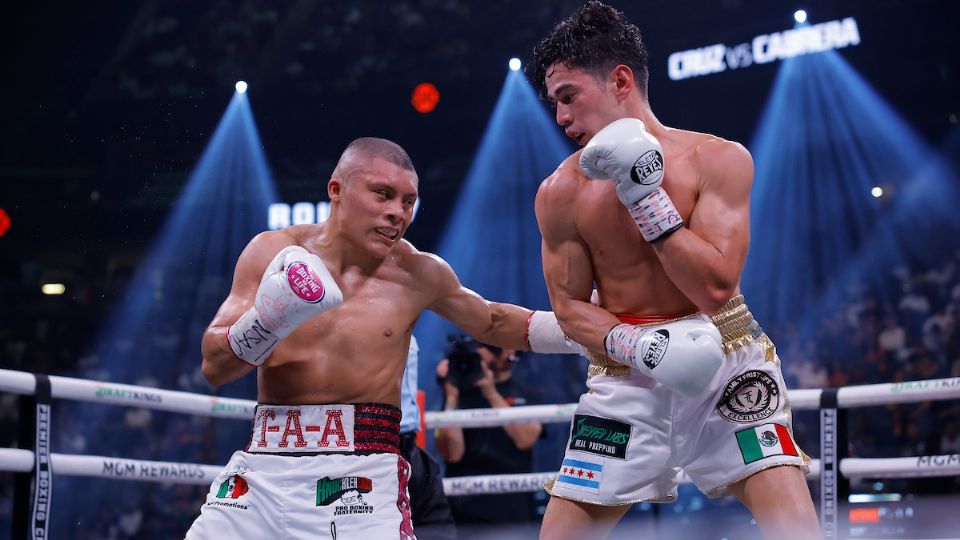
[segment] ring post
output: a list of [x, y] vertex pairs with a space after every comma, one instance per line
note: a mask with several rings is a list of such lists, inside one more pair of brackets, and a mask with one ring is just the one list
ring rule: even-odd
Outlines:
[[847, 456], [847, 411], [838, 407], [838, 389], [824, 389], [820, 397], [820, 429], [821, 439], [820, 458], [821, 462], [820, 473], [821, 527], [823, 535], [826, 540], [840, 539], [838, 525], [846, 522], [840, 516], [840, 504], [848, 499], [850, 488], [849, 480], [843, 477], [839, 471], [840, 461]]
[[11, 539], [42, 540], [48, 539], [48, 532], [53, 474], [50, 457], [51, 443], [51, 388], [49, 378], [45, 375], [34, 375], [36, 382], [36, 389], [33, 395], [21, 395], [20, 400], [20, 421], [18, 437], [19, 448], [34, 451], [34, 463], [32, 472], [15, 474], [15, 480]]

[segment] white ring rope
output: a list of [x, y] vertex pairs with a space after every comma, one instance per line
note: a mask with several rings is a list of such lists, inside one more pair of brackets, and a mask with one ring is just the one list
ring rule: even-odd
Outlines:
[[[50, 376], [51, 396], [55, 398], [148, 408], [206, 416], [249, 420], [253, 415], [256, 401], [212, 396], [130, 385], [55, 376]], [[203, 485], [207, 485], [222, 471], [222, 466], [138, 460], [110, 457], [61, 454], [53, 453], [51, 457], [56, 474]], [[844, 408], [953, 399], [960, 399], [960, 377], [897, 383], [844, 387], [837, 390], [838, 408]], [[576, 403], [568, 404], [522, 406], [496, 409], [466, 409], [442, 412], [426, 412], [425, 421], [428, 428], [449, 427], [491, 427], [523, 422], [562, 423], [572, 420]], [[891, 458], [849, 458], [841, 460], [840, 473], [847, 478], [907, 478], [960, 475], [960, 454]], [[445, 491], [450, 496], [472, 494], [538, 491], [556, 473], [539, 473], [453, 477], [443, 479]], [[35, 378], [31, 373], [0, 369], [0, 391], [29, 395], [35, 393]], [[34, 466], [34, 452], [13, 448], [0, 449], [0, 471], [31, 472]], [[788, 391], [793, 410], [817, 409], [823, 389]], [[811, 462], [811, 477], [819, 473], [819, 460]], [[683, 474], [680, 482], [690, 482]]]
[[[837, 390], [838, 408], [852, 408], [879, 405], [955, 399], [960, 399], [960, 377], [952, 378], [846, 387]], [[445, 427], [463, 427], [468, 428], [501, 426], [505, 424], [535, 421], [545, 423], [564, 423], [572, 420], [576, 405], [569, 404], [524, 406], [492, 409], [467, 409], [439, 412], [426, 412], [425, 421], [428, 428]], [[788, 396], [793, 410], [817, 410], [823, 389], [788, 390]]]
[[[136, 480], [185, 484], [208, 485], [223, 470], [223, 466], [206, 465], [185, 463], [150, 461], [101, 456], [79, 455], [53, 453], [49, 455], [56, 475], [96, 477], [124, 480]], [[0, 470], [16, 472], [32, 472], [34, 464], [34, 453], [28, 450], [9, 448], [1, 448], [0, 453]]]
[[[209, 485], [222, 470], [222, 466], [138, 460], [112, 457], [61, 454], [53, 453], [51, 457], [54, 472], [59, 475], [97, 477], [121, 480], [133, 480], [200, 485]], [[916, 478], [960, 475], [960, 454], [891, 458], [849, 458], [841, 460], [840, 473], [847, 478]], [[450, 477], [443, 479], [444, 491], [448, 496], [529, 492], [539, 491], [545, 483], [555, 476], [554, 472]], [[0, 449], [0, 470], [16, 472], [31, 472], [34, 462], [33, 452], [19, 449]], [[812, 460], [808, 479], [818, 480], [820, 461]], [[681, 472], [680, 483], [690, 483], [689, 478]]]
[[[57, 398], [131, 406], [208, 416], [249, 420], [253, 417], [256, 401], [197, 394], [107, 382], [55, 376], [50, 376], [52, 397]], [[956, 399], [960, 399], [960, 377], [951, 378], [845, 387], [838, 389], [837, 396], [839, 409], [889, 404]], [[493, 409], [464, 409], [440, 412], [434, 410], [425, 414], [426, 428], [453, 427], [490, 427], [523, 422], [564, 423], [572, 419], [577, 404], [564, 404], [523, 406]], [[31, 373], [0, 369], [0, 391], [30, 395], [34, 393], [34, 379]], [[812, 410], [818, 408], [822, 389], [789, 390], [788, 394], [793, 410]]]
[[[248, 420], [252, 418], [256, 401], [213, 396], [116, 383], [55, 376], [50, 375], [49, 379], [51, 384], [51, 396], [54, 398], [132, 406], [214, 417], [234, 418]], [[0, 391], [26, 395], [33, 395], [35, 391], [35, 381], [31, 373], [0, 369]]]

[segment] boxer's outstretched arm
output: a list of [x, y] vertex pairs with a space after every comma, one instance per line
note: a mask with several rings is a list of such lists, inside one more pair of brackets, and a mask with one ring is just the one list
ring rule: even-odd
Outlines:
[[701, 172], [698, 199], [687, 226], [653, 244], [654, 250], [672, 282], [705, 313], [712, 314], [719, 310], [737, 291], [749, 244], [749, 198], [753, 177], [753, 163], [748, 151], [741, 145], [729, 141], [712, 140], [699, 145], [694, 155]]
[[542, 237], [543, 271], [552, 306], [563, 331], [568, 337], [588, 348], [597, 351], [604, 351], [604, 339], [608, 331], [619, 323], [618, 319], [607, 311], [591, 303], [591, 295], [593, 291], [593, 273], [589, 251], [576, 229], [575, 220], [571, 218], [575, 193], [570, 182], [563, 182], [559, 171], [541, 184], [536, 199], [536, 214]]
[[254, 366], [240, 360], [234, 353], [227, 340], [227, 329], [254, 305], [256, 292], [263, 273], [271, 259], [283, 248], [293, 244], [292, 238], [281, 232], [266, 232], [258, 235], [251, 240], [239, 257], [235, 270], [231, 291], [221, 306], [203, 335], [201, 344], [202, 362], [202, 372], [211, 385], [218, 386], [240, 379], [253, 370]]
[[430, 282], [435, 288], [436, 299], [427, 307], [455, 324], [480, 342], [510, 349], [525, 350], [529, 348], [527, 340], [527, 323], [533, 311], [516, 305], [488, 301], [475, 292], [463, 286], [451, 267], [444, 261], [438, 257], [431, 255]]

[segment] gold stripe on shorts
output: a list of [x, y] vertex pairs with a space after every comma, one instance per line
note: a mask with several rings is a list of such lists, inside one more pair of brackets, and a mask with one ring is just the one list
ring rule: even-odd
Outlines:
[[711, 320], [721, 333], [724, 353], [729, 354], [737, 351], [749, 344], [755, 342], [764, 348], [766, 361], [774, 361], [776, 351], [774, 344], [764, 332], [749, 310], [745, 303], [742, 293], [730, 299], [717, 313], [710, 317]]

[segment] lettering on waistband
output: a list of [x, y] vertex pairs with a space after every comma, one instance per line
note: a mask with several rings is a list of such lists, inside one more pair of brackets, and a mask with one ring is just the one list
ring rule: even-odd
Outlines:
[[287, 454], [376, 452], [399, 453], [399, 410], [389, 405], [332, 404], [287, 406], [257, 405], [248, 452], [279, 453]]

